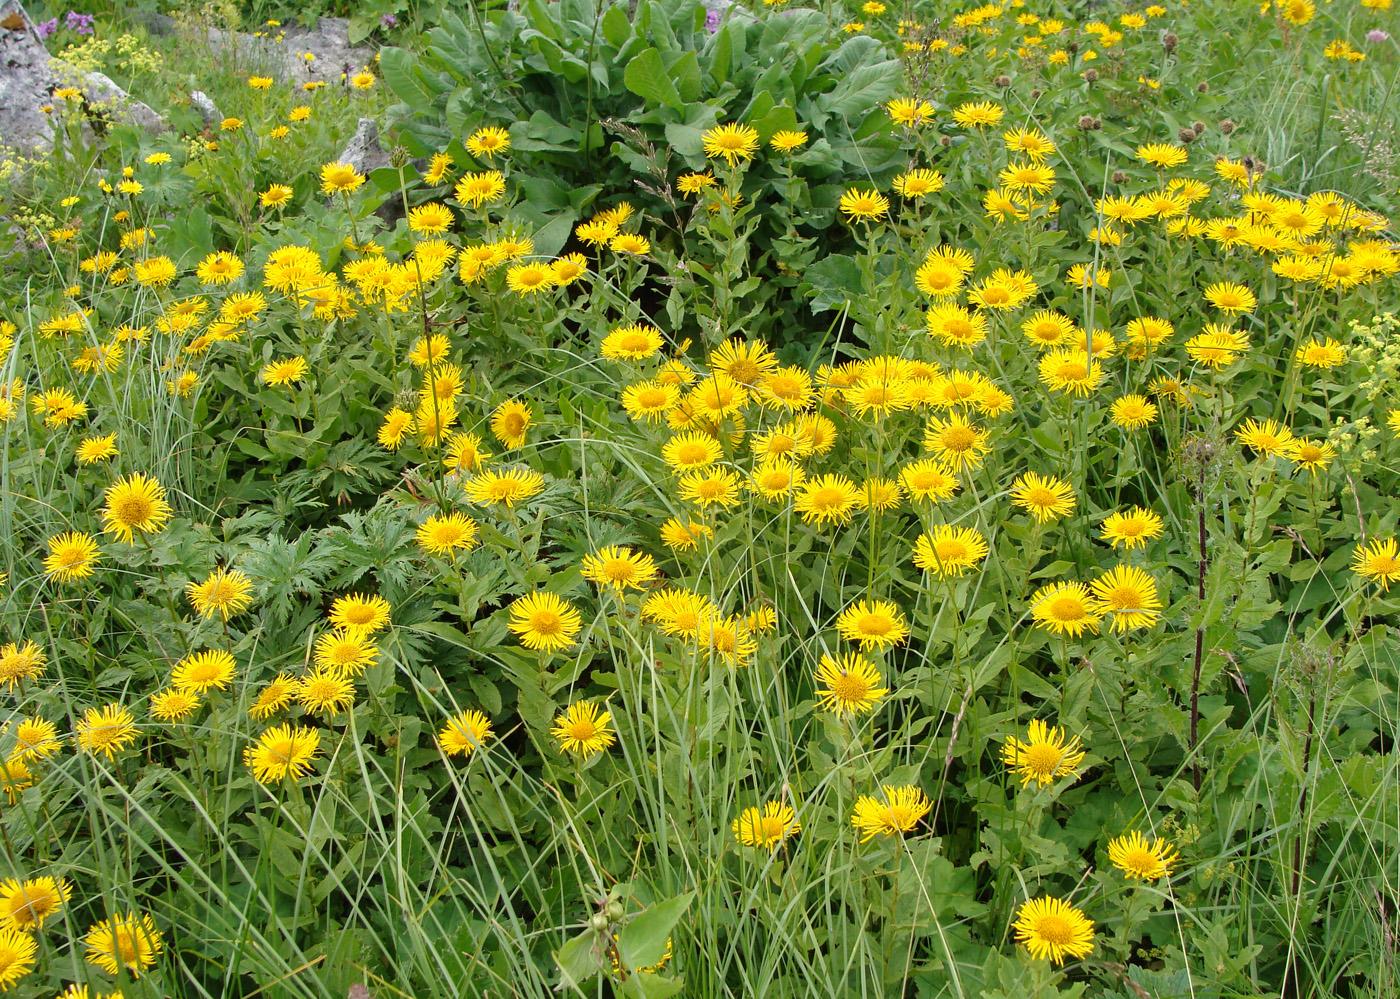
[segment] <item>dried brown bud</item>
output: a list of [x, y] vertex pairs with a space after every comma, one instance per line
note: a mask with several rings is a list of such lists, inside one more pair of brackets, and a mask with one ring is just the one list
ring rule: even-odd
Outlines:
[[1095, 120], [1092, 116], [1084, 115], [1079, 118], [1078, 123], [1078, 127], [1083, 130], [1092, 130], [1095, 126]]
[[1208, 93], [1210, 88], [1208, 82], [1203, 81], [1196, 86], [1197, 93], [1204, 94]]
[[1098, 80], [1099, 76], [1096, 70], [1091, 68], [1084, 71], [1083, 75], [1083, 79], [1087, 82], [1092, 84]]
[[1188, 128], [1179, 129], [1178, 136], [1179, 141], [1184, 145], [1191, 143], [1196, 139], [1197, 135], [1192, 129]]
[[1236, 124], [1232, 120], [1227, 118], [1220, 121], [1218, 126], [1223, 135], [1229, 135], [1235, 130]]
[[1123, 170], [1115, 170], [1111, 177], [1113, 184], [1123, 184], [1128, 180], [1128, 176]]
[[994, 85], [1000, 88], [1007, 88], [1011, 86], [1011, 79], [1008, 75], [1002, 74], [993, 79]]
[[1178, 45], [1179, 39], [1177, 35], [1170, 32], [1164, 33], [1161, 39], [1164, 49], [1168, 52], [1173, 52]]
[[1203, 133], [1206, 127], [1204, 122], [1198, 121], [1193, 121], [1191, 128], [1194, 133], [1198, 136]]

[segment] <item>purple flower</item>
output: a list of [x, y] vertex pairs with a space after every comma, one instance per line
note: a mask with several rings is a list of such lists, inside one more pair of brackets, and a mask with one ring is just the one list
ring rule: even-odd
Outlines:
[[94, 33], [94, 15], [79, 13], [71, 10], [66, 13], [65, 23], [68, 28], [79, 35], [90, 35]]
[[1366, 40], [1371, 43], [1379, 43], [1389, 40], [1390, 36], [1386, 31], [1379, 29], [1373, 29], [1366, 34]]
[[54, 17], [46, 21], [41, 22], [35, 25], [36, 32], [41, 39], [47, 38], [55, 33], [58, 29], [58, 18]]
[[392, 13], [386, 13], [381, 16], [380, 20], [382, 28], [389, 29], [394, 27], [398, 24], [396, 16]]

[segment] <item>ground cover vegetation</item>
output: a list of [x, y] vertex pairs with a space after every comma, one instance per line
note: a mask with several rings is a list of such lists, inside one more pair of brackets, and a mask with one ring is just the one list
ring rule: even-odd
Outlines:
[[[1361, 996], [1396, 995], [1400, 796], [1397, 776], [1400, 391], [1396, 17], [1389, 0], [1123, 3], [704, 5], [685, 0], [395, 8], [366, 34], [387, 44], [341, 79], [300, 85], [117, 14], [56, 21], [47, 43], [72, 72], [100, 68], [169, 118], [163, 134], [105, 121], [76, 84], [52, 94], [55, 149], [0, 164], [0, 409], [4, 587], [0, 594], [0, 989], [25, 997], [458, 995]], [[342, 159], [344, 141], [366, 115], [383, 122], [387, 166]], [[205, 122], [187, 97], [197, 87], [228, 116]]]

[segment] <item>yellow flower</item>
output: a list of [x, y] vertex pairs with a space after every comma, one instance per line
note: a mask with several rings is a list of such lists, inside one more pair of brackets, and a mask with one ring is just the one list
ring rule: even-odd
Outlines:
[[480, 710], [464, 710], [452, 716], [437, 735], [437, 744], [446, 755], [470, 757], [492, 736], [492, 728], [489, 718]]
[[1145, 545], [1147, 541], [1160, 536], [1163, 532], [1164, 526], [1161, 517], [1152, 511], [1142, 507], [1135, 507], [1123, 512], [1113, 512], [1102, 521], [1100, 537], [1116, 548], [1121, 547], [1129, 549]]
[[889, 689], [881, 685], [882, 679], [876, 665], [862, 655], [849, 652], [837, 658], [825, 654], [821, 657], [815, 676], [818, 700], [823, 708], [837, 715], [868, 713], [889, 693]]
[[44, 558], [44, 567], [47, 574], [62, 584], [91, 577], [101, 557], [96, 541], [89, 535], [76, 531], [57, 535], [48, 539], [49, 554]]
[[928, 532], [923, 534], [916, 540], [913, 556], [914, 564], [923, 571], [931, 573], [941, 578], [951, 578], [960, 576], [983, 560], [988, 552], [988, 545], [982, 534], [975, 528], [969, 527], [961, 528], [950, 525], [936, 525]]
[[913, 786], [882, 785], [880, 797], [862, 795], [857, 800], [852, 817], [852, 824], [860, 833], [860, 842], [864, 843], [878, 835], [890, 837], [901, 836], [913, 830], [932, 808], [932, 804], [922, 790]]
[[518, 400], [509, 400], [498, 407], [493, 414], [490, 423], [491, 431], [506, 448], [519, 448], [524, 446], [529, 428], [533, 420], [533, 414], [529, 405]]
[[133, 543], [135, 533], [150, 534], [162, 531], [172, 514], [171, 508], [165, 498], [165, 490], [156, 479], [141, 473], [134, 473], [128, 477], [120, 480], [106, 490], [102, 516], [105, 532], [114, 534], [127, 543]]
[[172, 670], [171, 681], [175, 688], [201, 694], [211, 690], [225, 690], [234, 678], [236, 664], [232, 654], [223, 650], [205, 650], [183, 657]]
[[889, 210], [889, 200], [873, 189], [851, 188], [844, 192], [839, 201], [839, 210], [852, 222], [869, 221], [885, 216]]
[[[10, 931], [31, 932], [41, 929], [48, 920], [58, 914], [71, 896], [71, 888], [66, 880], [45, 876], [22, 881], [11, 878], [0, 882], [0, 927]], [[0, 959], [0, 985], [12, 966]], [[0, 944], [0, 958], [5, 948]]]
[[1110, 618], [1114, 631], [1125, 632], [1132, 629], [1151, 627], [1160, 618], [1162, 605], [1157, 593], [1155, 581], [1144, 570], [1135, 566], [1121, 565], [1101, 575], [1090, 584], [1095, 612], [1101, 616]]
[[610, 725], [611, 715], [592, 703], [580, 701], [573, 704], [555, 718], [551, 732], [562, 751], [574, 754], [586, 759], [610, 747], [615, 741], [615, 734]]
[[6, 926], [0, 929], [0, 990], [9, 991], [26, 975], [35, 968], [38, 945], [37, 940], [22, 930]]
[[475, 521], [457, 511], [446, 514], [436, 514], [431, 516], [420, 525], [416, 534], [417, 542], [424, 551], [431, 555], [450, 556], [459, 551], [471, 551], [478, 543], [479, 528]]
[[320, 173], [321, 193], [329, 195], [354, 192], [364, 183], [366, 178], [351, 165], [343, 162], [331, 162], [322, 166]]
[[498, 154], [502, 154], [510, 148], [510, 139], [509, 134], [505, 129], [494, 126], [479, 128], [468, 137], [465, 144], [468, 152], [472, 155], [480, 158], [491, 159]]
[[836, 621], [838, 631], [844, 639], [859, 644], [863, 652], [872, 649], [881, 650], [903, 642], [909, 633], [909, 627], [901, 611], [894, 602], [861, 600], [844, 609]]
[[787, 839], [797, 834], [801, 827], [791, 806], [782, 802], [771, 801], [763, 803], [762, 808], [752, 806], [744, 809], [731, 825], [732, 832], [739, 844], [748, 847], [775, 850]]
[[225, 622], [232, 616], [246, 609], [252, 603], [252, 581], [247, 575], [238, 570], [218, 568], [200, 583], [190, 582], [185, 589], [191, 603], [200, 615], [207, 618], [218, 614]]
[[1384, 591], [1388, 592], [1389, 584], [1400, 579], [1400, 547], [1396, 539], [1392, 538], [1378, 538], [1366, 545], [1359, 546], [1353, 553], [1352, 564], [1352, 571], [1364, 579], [1374, 582]]
[[526, 648], [539, 651], [554, 652], [572, 646], [582, 627], [581, 615], [571, 604], [554, 594], [546, 591], [527, 595], [511, 603], [509, 627]]
[[1111, 840], [1108, 845], [1107, 851], [1110, 862], [1121, 871], [1128, 879], [1153, 880], [1169, 877], [1175, 864], [1181, 858], [1169, 841], [1158, 839], [1149, 842], [1139, 831], [1135, 831]]
[[100, 708], [88, 708], [75, 726], [75, 733], [78, 746], [92, 754], [105, 756], [110, 760], [134, 742], [138, 734], [134, 719], [129, 710], [119, 704], [113, 703]]
[[1076, 500], [1073, 489], [1067, 482], [1051, 476], [1041, 476], [1035, 473], [1025, 473], [1012, 484], [1011, 493], [1014, 504], [1030, 513], [1038, 522], [1043, 523], [1069, 515], [1074, 510]]
[[320, 743], [320, 731], [314, 728], [284, 724], [264, 730], [253, 745], [245, 747], [243, 761], [260, 784], [273, 784], [289, 777], [295, 782], [309, 774]]
[[779, 130], [770, 137], [769, 144], [774, 151], [781, 153], [792, 153], [808, 143], [808, 136], [805, 131], [797, 130]]
[[1034, 959], [1048, 958], [1056, 965], [1062, 964], [1067, 957], [1082, 959], [1093, 952], [1094, 923], [1069, 903], [1047, 896], [1025, 902], [1019, 909], [1013, 927], [1014, 934], [1018, 942], [1024, 944]]
[[746, 124], [727, 123], [708, 129], [702, 135], [702, 142], [705, 154], [708, 158], [723, 158], [732, 167], [739, 162], [751, 159], [759, 141], [758, 131]]
[[1061, 635], [1079, 636], [1085, 632], [1097, 633], [1102, 614], [1087, 587], [1077, 582], [1058, 582], [1041, 587], [1031, 598], [1031, 615], [1036, 625]]
[[1066, 738], [1063, 729], [1047, 726], [1042, 720], [1036, 719], [1029, 723], [1026, 741], [1010, 736], [1003, 747], [1002, 758], [1004, 763], [1021, 777], [1023, 787], [1034, 781], [1041, 787], [1048, 786], [1060, 778], [1075, 775], [1086, 754], [1081, 750], [1078, 736]]
[[659, 569], [651, 556], [631, 550], [624, 546], [606, 546], [597, 552], [585, 556], [582, 562], [581, 574], [583, 578], [601, 587], [609, 586], [621, 593], [628, 589], [641, 589], [658, 575]]

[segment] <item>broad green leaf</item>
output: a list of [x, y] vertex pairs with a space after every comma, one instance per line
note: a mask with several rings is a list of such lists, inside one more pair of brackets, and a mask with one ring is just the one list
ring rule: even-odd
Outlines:
[[684, 110], [684, 104], [674, 82], [672, 81], [659, 51], [653, 47], [645, 50], [629, 62], [624, 72], [624, 85], [632, 92], [652, 104], [660, 104], [678, 110]]
[[693, 900], [695, 892], [688, 892], [651, 906], [626, 924], [619, 935], [618, 949], [620, 958], [626, 967], [639, 968], [656, 964], [664, 954], [666, 942], [672, 930]]

